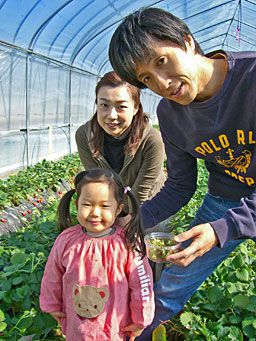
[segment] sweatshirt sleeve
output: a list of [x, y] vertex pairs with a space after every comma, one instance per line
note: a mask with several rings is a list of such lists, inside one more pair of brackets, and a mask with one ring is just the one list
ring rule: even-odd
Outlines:
[[85, 169], [89, 169], [98, 167], [98, 166], [93, 157], [88, 142], [85, 131], [85, 127], [86, 126], [82, 125], [77, 130], [75, 134], [75, 138], [77, 146], [78, 152], [81, 162], [83, 165]]
[[159, 115], [159, 106], [158, 108], [158, 116], [160, 129], [164, 143], [167, 160], [167, 171], [168, 177], [159, 193], [156, 194], [152, 199], [147, 201], [141, 206], [141, 210], [143, 225], [145, 229], [152, 227], [174, 214], [189, 202], [196, 189], [197, 177], [197, 160], [191, 155], [183, 151], [171, 142], [168, 131], [168, 125], [171, 124]]
[[49, 255], [45, 268], [44, 273], [41, 284], [40, 299], [40, 307], [42, 311], [50, 313], [56, 311], [62, 311], [62, 279], [65, 269], [59, 260], [58, 249], [58, 239], [57, 239]]
[[248, 197], [241, 198], [241, 206], [233, 208], [228, 210], [223, 217], [217, 220], [210, 223], [215, 231], [219, 240], [220, 247], [223, 247], [226, 242], [230, 240], [249, 238], [256, 237], [256, 190]]
[[140, 255], [136, 252], [130, 251], [128, 256], [127, 267], [128, 277], [129, 281], [130, 297], [130, 303], [131, 317], [133, 322], [145, 328], [146, 326], [150, 325], [153, 319], [154, 315], [154, 310], [155, 306], [154, 301], [153, 282], [152, 271], [149, 264], [148, 260], [146, 256], [142, 259]]

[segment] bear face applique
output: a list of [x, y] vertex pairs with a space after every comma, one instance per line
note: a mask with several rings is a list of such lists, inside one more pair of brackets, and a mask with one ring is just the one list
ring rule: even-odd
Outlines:
[[72, 290], [72, 295], [74, 306], [75, 311], [79, 316], [87, 318], [92, 318], [96, 317], [102, 313], [105, 307], [105, 303], [109, 297], [109, 292], [107, 288], [99, 288], [87, 285], [81, 286], [75, 283]]

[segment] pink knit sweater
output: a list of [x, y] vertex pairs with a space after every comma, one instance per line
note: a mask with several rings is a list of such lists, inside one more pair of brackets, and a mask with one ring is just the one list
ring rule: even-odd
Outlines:
[[55, 242], [48, 259], [41, 285], [40, 304], [42, 311], [48, 312], [60, 311], [66, 313], [66, 318], [62, 319], [61, 328], [68, 341], [94, 340], [125, 340], [125, 336], [121, 329], [133, 322], [144, 327], [148, 326], [152, 321], [154, 313], [154, 302], [152, 276], [150, 267], [146, 256], [141, 260], [139, 255], [135, 252], [128, 251], [125, 245], [124, 233], [122, 228], [116, 226], [115, 232], [108, 236], [100, 238], [87, 237], [80, 224], [67, 229], [59, 235]]

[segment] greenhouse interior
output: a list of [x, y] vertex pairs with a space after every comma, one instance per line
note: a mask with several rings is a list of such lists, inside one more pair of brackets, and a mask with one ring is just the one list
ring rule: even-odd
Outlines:
[[[125, 17], [139, 9], [159, 8], [171, 13], [185, 22], [205, 54], [221, 50], [235, 52], [256, 52], [256, 0], [175, 0], [143, 1], [109, 0], [0, 0], [0, 148], [1, 152], [0, 169], [0, 340], [22, 341], [37, 340], [125, 340], [121, 338], [110, 337], [106, 339], [102, 336], [88, 338], [65, 336], [63, 330], [53, 317], [40, 309], [39, 301], [41, 282], [47, 260], [54, 241], [60, 233], [57, 227], [57, 213], [60, 200], [74, 185], [74, 176], [85, 168], [79, 156], [76, 138], [77, 129], [91, 119], [97, 110], [96, 85], [105, 74], [113, 70], [109, 57], [109, 46], [114, 33]], [[250, 235], [245, 242], [239, 245], [203, 283], [177, 315], [171, 318], [167, 314], [165, 320], [154, 329], [152, 339], [157, 341], [172, 340], [234, 340], [256, 340], [256, 268], [255, 235]], [[184, 232], [197, 212], [207, 191], [208, 172], [199, 156], [197, 163], [198, 173], [197, 188], [191, 200], [178, 211], [158, 226], [176, 234]], [[151, 129], [158, 130], [157, 108], [161, 97], [149, 89], [144, 88], [141, 92], [141, 101]], [[241, 182], [251, 184], [244, 167], [237, 171], [228, 170], [230, 176]], [[255, 144], [255, 122], [251, 122], [250, 141]], [[160, 149], [155, 156], [155, 163], [162, 158]], [[255, 230], [256, 206], [251, 220]], [[232, 161], [234, 150], [229, 148], [227, 152]], [[76, 215], [75, 204], [71, 211], [72, 217]], [[211, 140], [211, 148], [217, 150], [216, 144]], [[166, 159], [160, 166], [166, 167]], [[139, 172], [135, 166], [133, 173]], [[142, 340], [152, 340], [150, 336]], [[110, 153], [104, 146], [104, 152]], [[151, 168], [145, 161], [145, 167]], [[172, 267], [168, 263], [163, 267]], [[252, 89], [256, 90], [254, 82]]]

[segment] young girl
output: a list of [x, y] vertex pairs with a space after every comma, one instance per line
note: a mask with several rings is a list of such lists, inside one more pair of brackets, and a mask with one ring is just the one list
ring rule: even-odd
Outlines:
[[[119, 177], [110, 170], [98, 168], [79, 173], [75, 178], [75, 189], [69, 191], [61, 199], [58, 210], [59, 226], [63, 231], [56, 240], [49, 256], [42, 281], [40, 299], [40, 306], [43, 311], [49, 313], [61, 324], [62, 330], [68, 341], [93, 340], [125, 340], [127, 335], [133, 340], [151, 323], [154, 313], [153, 287], [151, 270], [145, 254], [145, 246], [141, 226], [138, 204], [129, 187], [124, 187]], [[130, 199], [132, 207], [132, 219], [123, 229], [115, 222], [122, 210], [126, 195]], [[70, 206], [71, 199], [75, 192], [77, 196], [76, 202], [78, 225], [71, 227]]]

